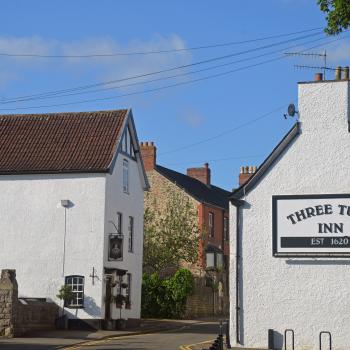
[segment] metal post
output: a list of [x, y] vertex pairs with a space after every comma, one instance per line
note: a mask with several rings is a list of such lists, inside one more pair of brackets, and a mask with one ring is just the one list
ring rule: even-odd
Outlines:
[[329, 350], [332, 350], [332, 337], [330, 332], [328, 331], [321, 331], [319, 334], [319, 350], [322, 350], [322, 334], [327, 334], [329, 337]]
[[226, 347], [229, 349], [231, 349], [230, 338], [230, 321], [229, 318], [226, 322]]
[[289, 331], [292, 335], [292, 350], [294, 350], [295, 343], [294, 336], [294, 330], [290, 329], [286, 329], [284, 333], [284, 350], [287, 350], [287, 334]]

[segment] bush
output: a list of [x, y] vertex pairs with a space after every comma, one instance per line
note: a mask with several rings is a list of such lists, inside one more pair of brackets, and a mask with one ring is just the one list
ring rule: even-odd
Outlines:
[[187, 297], [193, 292], [194, 286], [194, 279], [190, 271], [183, 269], [179, 269], [171, 278], [161, 279], [157, 273], [143, 275], [142, 292], [142, 304], [141, 309], [142, 317], [167, 318], [180, 318], [183, 316], [185, 309]]

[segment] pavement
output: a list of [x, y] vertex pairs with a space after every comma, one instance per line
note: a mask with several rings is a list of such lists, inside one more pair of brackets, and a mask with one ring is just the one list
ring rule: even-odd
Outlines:
[[[95, 331], [77, 330], [60, 330], [44, 331], [32, 333], [23, 337], [8, 339], [0, 338], [0, 350], [20, 350], [24, 349], [47, 350], [62, 349], [73, 346], [76, 347], [77, 345], [112, 338], [123, 338], [145, 334], [149, 334], [176, 330], [180, 332], [184, 329], [211, 321], [218, 322], [218, 320], [207, 319], [193, 320], [177, 320], [143, 319], [140, 327], [129, 330], [117, 330], [111, 331], [99, 330]], [[205, 348], [207, 344], [203, 345], [200, 349]], [[190, 348], [197, 349], [194, 347], [189, 347]]]

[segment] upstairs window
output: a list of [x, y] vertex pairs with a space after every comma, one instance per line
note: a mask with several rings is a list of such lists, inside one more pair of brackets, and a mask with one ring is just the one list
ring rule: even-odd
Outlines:
[[125, 158], [123, 161], [123, 192], [125, 193], [129, 193], [129, 164], [127, 160]]
[[223, 230], [224, 240], [227, 241], [229, 240], [229, 222], [227, 217], [224, 217], [224, 225]]
[[84, 306], [84, 276], [72, 275], [70, 276], [66, 276], [65, 279], [65, 285], [66, 285], [70, 286], [74, 295], [72, 299], [68, 301], [66, 299], [65, 303], [65, 307], [72, 308], [83, 308]]
[[128, 236], [128, 250], [129, 252], [133, 252], [133, 248], [134, 234], [134, 218], [131, 216], [129, 216]]
[[210, 212], [209, 211], [208, 220], [208, 227], [209, 233], [208, 231], [209, 237], [214, 237], [214, 213]]
[[118, 234], [122, 234], [122, 213], [118, 212], [117, 213], [116, 224], [117, 232]]
[[122, 147], [122, 152], [126, 154], [132, 158], [135, 158], [135, 152], [134, 148], [130, 131], [129, 126], [124, 133], [122, 139], [121, 143]]

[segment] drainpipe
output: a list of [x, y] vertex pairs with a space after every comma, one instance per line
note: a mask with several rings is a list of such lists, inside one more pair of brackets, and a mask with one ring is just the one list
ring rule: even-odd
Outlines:
[[236, 285], [236, 297], [235, 295], [236, 303], [236, 340], [237, 344], [241, 344], [240, 337], [240, 282], [239, 284], [240, 276], [240, 257], [241, 259], [240, 250], [241, 239], [240, 224], [240, 208], [245, 202], [241, 200], [231, 199], [231, 203], [236, 207], [236, 263], [236, 279], [235, 277]]
[[240, 312], [240, 292], [239, 290], [240, 286], [239, 279], [240, 257], [240, 236], [239, 227], [240, 221], [239, 223], [240, 213], [240, 206], [237, 206], [236, 209], [236, 340], [238, 344], [241, 344], [240, 339], [240, 318], [239, 320]]

